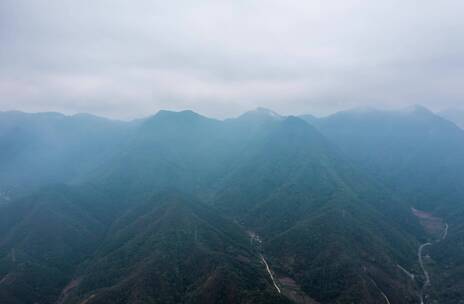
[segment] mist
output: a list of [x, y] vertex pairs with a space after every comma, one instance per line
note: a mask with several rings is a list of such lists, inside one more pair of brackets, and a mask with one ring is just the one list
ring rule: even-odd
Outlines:
[[135, 4], [127, 1], [21, 1], [4, 0], [0, 5], [0, 110], [19, 110], [36, 112], [56, 111], [68, 114], [86, 112], [113, 118], [131, 119], [166, 109], [176, 110], [191, 109], [209, 116], [221, 118], [235, 116], [247, 110], [260, 106], [270, 108], [285, 115], [310, 113], [324, 115], [340, 110], [357, 107], [399, 108], [414, 104], [421, 104], [437, 111], [460, 107], [463, 99], [462, 85], [464, 44], [463, 40], [464, 22], [460, 15], [464, 8], [464, 3], [456, 1], [429, 2], [409, 1], [336, 1], [328, 3], [323, 1], [237, 1], [233, 3], [222, 1], [203, 1], [194, 4], [187, 1], [139, 1]]

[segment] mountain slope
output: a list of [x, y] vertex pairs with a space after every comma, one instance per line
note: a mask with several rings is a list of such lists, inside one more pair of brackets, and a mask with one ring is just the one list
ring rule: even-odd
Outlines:
[[[110, 154], [100, 154], [102, 161], [92, 162], [92, 170], [87, 170], [77, 178], [72, 171], [63, 171], [63, 181], [77, 183], [76, 187], [53, 186], [52, 196], [46, 188], [22, 199], [4, 203], [0, 217], [0, 297], [19, 303], [56, 301], [60, 303], [214, 303], [218, 302], [285, 303], [288, 299], [278, 295], [277, 288], [294, 301], [327, 303], [385, 303], [384, 295], [394, 302], [403, 303], [417, 299], [417, 288], [396, 264], [418, 274], [417, 248], [425, 236], [410, 210], [411, 202], [391, 193], [392, 185], [384, 186], [378, 175], [382, 170], [368, 170], [369, 166], [359, 163], [351, 153], [376, 154], [377, 146], [368, 151], [349, 150], [324, 128], [325, 119], [312, 121], [319, 129], [296, 117], [282, 117], [267, 110], [259, 109], [223, 122], [207, 118], [190, 111], [176, 112], [161, 111], [152, 117], [115, 131]], [[426, 110], [409, 124], [428, 122]], [[277, 287], [261, 261], [261, 254], [266, 261]], [[349, 131], [349, 126], [364, 129], [367, 124], [350, 124], [343, 131]], [[65, 153], [69, 162], [76, 157], [70, 149]], [[244, 230], [262, 243], [250, 242]], [[42, 247], [30, 247], [38, 239]], [[80, 157], [71, 166], [81, 165]], [[84, 153], [82, 159], [84, 163], [90, 158]], [[47, 274], [47, 281], [38, 274]], [[37, 195], [48, 199], [36, 200]], [[377, 160], [373, 156], [368, 165]]]
[[77, 298], [88, 303], [246, 303], [285, 303], [284, 299], [277, 294], [266, 278], [263, 266], [250, 249], [247, 237], [238, 227], [216, 215], [208, 208], [186, 197], [170, 193], [158, 195], [147, 203], [134, 208], [114, 224], [105, 241], [91, 260], [85, 264], [82, 271], [78, 273], [80, 283], [74, 295], [68, 298], [66, 303], [75, 303]]
[[[4, 200], [15, 194], [33, 190], [45, 185], [53, 183], [71, 182], [85, 176], [94, 169], [105, 162], [114, 149], [120, 144], [130, 124], [83, 114], [71, 116], [67, 116], [56, 113], [43, 113], [31, 114], [19, 112], [0, 112], [0, 168], [0, 193], [4, 194]], [[0, 204], [3, 196], [0, 194]]]
[[464, 212], [464, 132], [452, 123], [432, 113], [423, 107], [418, 106], [400, 111], [353, 111], [343, 112], [312, 122], [315, 126], [355, 162], [359, 167], [385, 185], [409, 204], [419, 209], [431, 211], [434, 215], [442, 218], [449, 228], [446, 239], [437, 243], [434, 238], [421, 238], [434, 244], [426, 249], [426, 268], [432, 278], [431, 284], [425, 289], [425, 293], [430, 299], [445, 303], [454, 303], [463, 297], [462, 290], [463, 282], [462, 278], [464, 253], [462, 249], [464, 230], [462, 224]]
[[286, 299], [278, 295], [244, 232], [237, 226], [224, 219], [209, 208], [187, 197], [169, 192], [157, 195], [145, 203], [135, 204], [131, 207], [124, 206], [121, 213], [114, 211], [112, 215], [105, 213], [122, 207], [113, 205], [112, 200], [88, 188], [72, 188], [56, 186], [2, 207], [0, 217], [0, 302], [5, 303], [91, 303], [238, 303], [287, 303]]
[[0, 277], [4, 277], [0, 286], [0, 303], [52, 303], [64, 284], [68, 281], [78, 264], [94, 252], [105, 233], [112, 212], [111, 200], [106, 200], [105, 195], [92, 188], [87, 187], [79, 190], [62, 186], [53, 186], [45, 189], [35, 194], [10, 203], [0, 208]]
[[99, 168], [91, 178], [93, 182], [105, 186], [111, 191], [118, 192], [121, 197], [130, 200], [150, 197], [154, 193], [168, 189], [174, 189], [182, 192], [193, 193], [201, 193], [210, 182], [218, 176], [225, 165], [229, 149], [229, 138], [224, 136], [224, 123], [219, 121], [207, 118], [190, 111], [177, 112], [161, 111], [159, 113], [147, 119], [128, 137], [125, 145], [103, 166]]
[[324, 135], [337, 145], [359, 166], [408, 200], [410, 204], [418, 208], [431, 210], [446, 205], [452, 206], [460, 203], [461, 199], [464, 195], [464, 142], [464, 132], [453, 124], [437, 116], [426, 109], [420, 106], [401, 111], [354, 111], [343, 112], [318, 120], [315, 124]]
[[[298, 118], [291, 117], [283, 121], [277, 122], [258, 137], [243, 155], [248, 155], [220, 183], [220, 189], [214, 199], [214, 205], [230, 216], [238, 219], [243, 225], [259, 233], [263, 239], [265, 251], [280, 277], [291, 277], [311, 297], [323, 303], [335, 301], [355, 301], [359, 303], [372, 303], [374, 297], [381, 298], [378, 291], [371, 282], [372, 278], [383, 284], [393, 299], [414, 298], [414, 288], [408, 284], [397, 286], [397, 282], [402, 280], [404, 275], [397, 271], [396, 263], [414, 265], [416, 245], [414, 234], [420, 234], [417, 222], [409, 212], [409, 207], [391, 197], [386, 190], [369, 179], [352, 166], [338, 152], [317, 130]], [[341, 272], [357, 273], [366, 268], [359, 275], [341, 276]], [[318, 285], [317, 281], [334, 283], [333, 287]], [[319, 260], [323, 268], [316, 268], [313, 259]], [[359, 291], [358, 285], [366, 287]], [[348, 254], [343, 248], [350, 248]]]

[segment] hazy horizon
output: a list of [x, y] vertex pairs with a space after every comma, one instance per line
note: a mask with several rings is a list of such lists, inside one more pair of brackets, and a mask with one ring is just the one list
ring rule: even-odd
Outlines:
[[[102, 118], [113, 120], [126, 121], [130, 121], [148, 118], [156, 114], [161, 111], [178, 112], [191, 111], [205, 117], [220, 120], [224, 120], [236, 118], [245, 113], [254, 111], [263, 110], [273, 112], [284, 117], [289, 116], [296, 116], [311, 115], [318, 118], [322, 118], [330, 116], [340, 112], [361, 110], [372, 111], [391, 111], [398, 112], [407, 110], [411, 108], [419, 107], [423, 107], [435, 114], [441, 114], [441, 111], [434, 111], [431, 109], [419, 104], [415, 104], [394, 108], [383, 107], [361, 106], [343, 109], [323, 115], [319, 115], [310, 112], [300, 113], [295, 113], [283, 114], [273, 109], [260, 106], [246, 110], [235, 115], [227, 116], [211, 116], [189, 108], [179, 109], [160, 109], [154, 112], [146, 113], [144, 115], [128, 118], [121, 118], [102, 115], [86, 112], [81, 112], [69, 113], [57, 111], [25, 111], [16, 109], [8, 110], [4, 110], [0, 109], [0, 113], [17, 112], [31, 114], [38, 114], [55, 113], [71, 117], [78, 115], [91, 115]], [[446, 112], [446, 108], [444, 112]]]
[[387, 108], [398, 108], [413, 104], [421, 104], [435, 111], [461, 107], [464, 97], [462, 89], [464, 19], [460, 17], [464, 3], [451, 1], [433, 2], [376, 1], [367, 3], [357, 1], [311, 2], [241, 1], [232, 3], [211, 1], [193, 4], [185, 1], [164, 2], [158, 1], [140, 1], [136, 5], [122, 1], [79, 2], [69, 1], [18, 1], [4, 0], [0, 5], [0, 109], [35, 112], [54, 111], [70, 114], [82, 112], [119, 119], [131, 119], [163, 109], [179, 110], [188, 108], [208, 116], [222, 118], [236, 116], [245, 111], [260, 106], [274, 110], [285, 115], [311, 113], [319, 116], [350, 108], [369, 106]]

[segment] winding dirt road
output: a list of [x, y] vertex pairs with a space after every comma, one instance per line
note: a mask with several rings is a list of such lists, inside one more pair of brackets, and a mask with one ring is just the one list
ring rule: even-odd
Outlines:
[[449, 226], [446, 222], [444, 230], [442, 237], [442, 240], [445, 240], [448, 234], [448, 230]]
[[447, 238], [449, 226], [442, 218], [435, 216], [431, 213], [423, 211], [413, 208], [411, 208], [412, 213], [418, 218], [420, 223], [423, 227], [426, 232], [430, 237], [435, 238], [435, 240], [431, 241], [421, 244], [418, 250], [418, 261], [424, 277], [425, 281], [422, 286], [420, 290], [419, 295], [420, 304], [424, 304], [425, 296], [425, 292], [427, 288], [431, 285], [430, 275], [426, 268], [424, 264], [424, 258], [423, 253], [424, 249], [430, 246], [434, 246]]
[[426, 280], [423, 285], [422, 287], [419, 295], [420, 301], [421, 304], [424, 304], [424, 293], [426, 289], [430, 284], [430, 277], [428, 272], [425, 267], [423, 263], [423, 257], [422, 253], [424, 248], [428, 246], [430, 246], [433, 244], [428, 242], [429, 243], [425, 243], [420, 246], [418, 252], [418, 258], [420, 266], [423, 272], [424, 276]]
[[432, 243], [428, 242], [423, 244], [419, 247], [418, 254], [418, 259], [419, 263], [424, 275], [425, 279], [425, 281], [421, 289], [419, 296], [420, 300], [420, 304], [424, 304], [424, 294], [427, 287], [431, 285], [431, 283], [430, 276], [424, 265], [423, 260], [423, 251], [426, 247], [431, 246], [438, 243], [443, 240], [445, 240], [448, 234], [448, 231], [449, 225], [445, 222], [443, 232], [440, 239], [436, 240]]

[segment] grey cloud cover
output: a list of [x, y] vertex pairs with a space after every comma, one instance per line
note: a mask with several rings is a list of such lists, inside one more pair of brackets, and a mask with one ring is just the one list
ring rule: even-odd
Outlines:
[[464, 99], [464, 1], [385, 1], [302, 1], [246, 0], [228, 1], [212, 0], [200, 1], [30, 0], [1, 0], [0, 8], [0, 110], [57, 111], [68, 113], [87, 112], [118, 118], [130, 118], [144, 116], [162, 109], [192, 109], [207, 115], [219, 117], [231, 116], [258, 106], [270, 107], [283, 114], [315, 113], [322, 114], [356, 106], [399, 107], [419, 103], [436, 110], [462, 106]]

